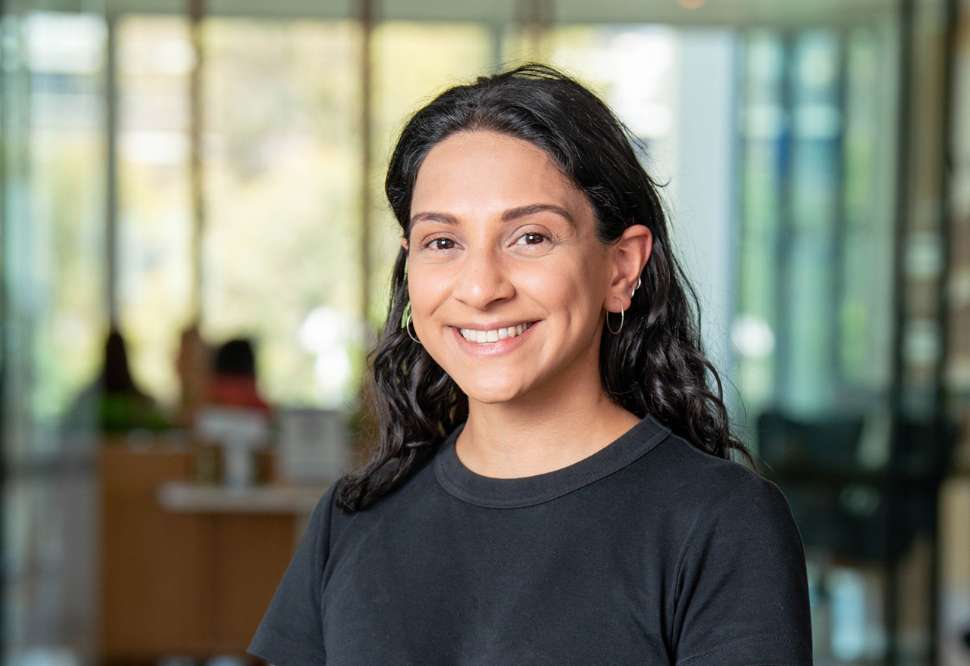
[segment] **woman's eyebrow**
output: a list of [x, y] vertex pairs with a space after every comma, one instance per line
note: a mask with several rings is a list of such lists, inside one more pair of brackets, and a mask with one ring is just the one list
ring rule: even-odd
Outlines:
[[[554, 204], [535, 203], [508, 209], [502, 213], [501, 220], [506, 222], [537, 213], [542, 212], [551, 212], [561, 216], [575, 228], [575, 220], [569, 211], [562, 207]], [[451, 225], [458, 225], [458, 220], [453, 216], [446, 213], [429, 211], [418, 213], [412, 216], [410, 222], [412, 226], [421, 221], [433, 221]]]

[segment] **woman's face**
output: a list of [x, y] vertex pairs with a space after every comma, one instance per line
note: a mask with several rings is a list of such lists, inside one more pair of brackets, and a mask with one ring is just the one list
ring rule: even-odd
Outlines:
[[[631, 226], [618, 246], [604, 246], [595, 237], [594, 212], [586, 196], [561, 174], [547, 154], [529, 142], [491, 131], [469, 131], [453, 134], [432, 148], [419, 169], [412, 199], [410, 237], [401, 241], [408, 254], [408, 281], [414, 333], [432, 357], [471, 399], [486, 403], [508, 402], [544, 387], [553, 390], [563, 381], [599, 381], [598, 352], [605, 307], [616, 312], [629, 306], [629, 294], [649, 254], [650, 231], [642, 225]], [[464, 339], [459, 330], [491, 331], [531, 323], [518, 337], [506, 330], [491, 334], [492, 343]], [[631, 245], [640, 247], [640, 251], [627, 252]]]

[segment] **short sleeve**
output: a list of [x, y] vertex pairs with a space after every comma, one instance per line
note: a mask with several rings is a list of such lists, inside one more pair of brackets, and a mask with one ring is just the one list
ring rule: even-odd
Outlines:
[[714, 504], [701, 510], [690, 531], [678, 564], [673, 631], [677, 666], [749, 666], [770, 664], [774, 666], [812, 666], [812, 656], [810, 612], [804, 549], [787, 501], [778, 486], [742, 467], [738, 482]]
[[322, 573], [327, 559], [334, 484], [321, 498], [311, 514], [296, 550], [246, 651], [276, 666], [322, 665], [326, 663], [322, 631], [320, 604], [322, 589]]

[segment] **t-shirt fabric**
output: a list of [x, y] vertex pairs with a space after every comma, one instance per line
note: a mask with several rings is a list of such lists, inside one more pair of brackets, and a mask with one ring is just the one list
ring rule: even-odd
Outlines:
[[490, 478], [471, 471], [456, 455], [454, 444], [465, 424], [458, 425], [405, 482], [364, 510], [348, 514], [333, 504], [334, 484], [323, 495], [247, 651], [277, 666], [376, 664], [386, 665], [655, 664], [739, 666], [812, 664], [811, 633], [804, 550], [788, 504], [778, 487], [741, 464], [704, 453], [648, 415], [610, 444], [577, 463], [547, 473], [521, 478]]

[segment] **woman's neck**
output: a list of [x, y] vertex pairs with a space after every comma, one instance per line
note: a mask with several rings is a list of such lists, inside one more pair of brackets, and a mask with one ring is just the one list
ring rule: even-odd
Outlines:
[[603, 393], [593, 399], [570, 391], [567, 396], [558, 396], [554, 408], [536, 409], [536, 405], [482, 404], [470, 403], [468, 419], [456, 442], [456, 454], [465, 467], [480, 475], [495, 478], [517, 478], [550, 472], [573, 464], [588, 457], [614, 441], [640, 421], [637, 416], [614, 403]]

